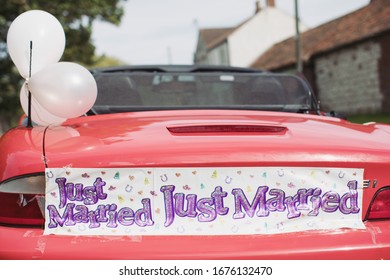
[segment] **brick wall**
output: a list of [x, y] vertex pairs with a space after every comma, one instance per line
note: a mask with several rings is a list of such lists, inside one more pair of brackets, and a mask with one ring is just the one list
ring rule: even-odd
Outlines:
[[314, 60], [314, 68], [316, 79], [317, 96], [320, 98], [322, 110], [327, 111], [331, 110], [349, 115], [356, 114], [382, 112], [382, 107], [383, 95], [381, 91], [379, 71], [379, 64], [381, 57], [381, 44], [374, 41], [367, 41], [356, 45], [338, 50], [328, 54], [316, 57]]

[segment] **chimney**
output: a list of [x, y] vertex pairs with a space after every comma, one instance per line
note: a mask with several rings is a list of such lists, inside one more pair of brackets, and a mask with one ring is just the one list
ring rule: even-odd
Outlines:
[[255, 4], [255, 14], [259, 13], [261, 10], [260, 0], [257, 0]]
[[275, 7], [275, 0], [267, 0], [267, 7]]

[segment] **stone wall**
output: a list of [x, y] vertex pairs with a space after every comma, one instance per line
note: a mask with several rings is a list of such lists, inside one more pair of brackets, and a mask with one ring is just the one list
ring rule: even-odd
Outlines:
[[382, 107], [383, 95], [381, 91], [379, 71], [379, 65], [381, 57], [381, 44], [372, 40], [334, 51], [325, 55], [317, 56], [314, 60], [314, 69], [316, 77], [316, 84], [317, 94], [321, 102], [321, 109], [324, 111], [335, 111], [341, 113], [350, 115], [355, 114], [376, 113], [382, 111]]
[[382, 111], [386, 113], [390, 113], [390, 32], [387, 33], [380, 37], [379, 41], [381, 45], [382, 55], [380, 61], [379, 69], [381, 85], [381, 91], [384, 97], [384, 99], [382, 105]]

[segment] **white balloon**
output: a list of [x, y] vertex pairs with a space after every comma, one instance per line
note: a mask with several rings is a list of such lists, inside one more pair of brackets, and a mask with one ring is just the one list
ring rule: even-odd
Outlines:
[[39, 10], [32, 10], [23, 13], [20, 15], [12, 22], [7, 34], [7, 44], [9, 55], [16, 66], [21, 76], [27, 79], [30, 75], [30, 42], [32, 42], [31, 76], [48, 65], [59, 61], [64, 51], [65, 45], [65, 34], [61, 24], [54, 16], [47, 12]]
[[48, 66], [32, 76], [29, 80], [28, 87], [34, 97], [47, 111], [56, 116], [64, 118], [70, 118], [77, 117], [84, 114], [90, 110], [96, 101], [97, 93], [97, 87], [95, 79], [87, 69], [78, 64], [70, 62], [60, 62]]
[[[52, 124], [59, 124], [65, 121], [67, 119], [60, 117], [56, 116], [50, 113], [45, 109], [37, 102], [33, 96], [31, 98], [31, 118], [34, 123], [45, 126]], [[20, 91], [20, 103], [21, 101], [22, 108], [25, 114], [28, 115], [28, 90], [26, 84], [27, 83], [24, 83]]]

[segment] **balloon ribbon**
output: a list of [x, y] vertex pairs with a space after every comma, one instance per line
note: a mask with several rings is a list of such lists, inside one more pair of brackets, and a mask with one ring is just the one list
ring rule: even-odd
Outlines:
[[[32, 126], [31, 111], [31, 93], [29, 89], [28, 91], [28, 114], [27, 127], [34, 127]], [[30, 56], [29, 73], [29, 78], [31, 78], [32, 59], [32, 45], [33, 43], [34, 42], [30, 41]]]

